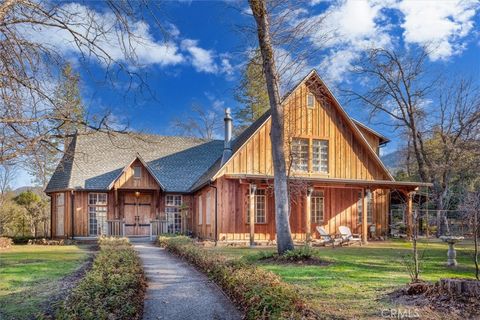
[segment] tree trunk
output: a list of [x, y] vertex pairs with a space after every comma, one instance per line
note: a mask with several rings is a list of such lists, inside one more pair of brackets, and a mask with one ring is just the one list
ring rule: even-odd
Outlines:
[[277, 244], [278, 253], [282, 254], [289, 250], [294, 249], [291, 233], [289, 219], [289, 207], [288, 180], [286, 172], [285, 154], [284, 147], [283, 114], [283, 108], [281, 104], [279, 92], [279, 80], [275, 65], [273, 48], [272, 46], [266, 4], [264, 0], [248, 0], [257, 25], [257, 30], [260, 49], [263, 61], [263, 69], [265, 76], [271, 111], [271, 131], [270, 136], [272, 147], [272, 155], [274, 171], [274, 184], [275, 206]]
[[476, 279], [479, 280], [480, 280], [479, 270], [478, 255], [478, 244], [479, 230], [480, 228], [478, 222], [478, 209], [477, 209], [474, 214], [474, 250], [475, 248], [474, 255], [475, 268], [476, 272], [475, 271]]

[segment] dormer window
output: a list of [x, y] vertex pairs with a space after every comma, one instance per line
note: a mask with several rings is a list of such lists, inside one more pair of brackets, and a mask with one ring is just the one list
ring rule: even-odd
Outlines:
[[134, 169], [134, 178], [137, 179], [141, 179], [142, 173], [142, 168], [140, 166], [136, 166], [132, 169]]
[[313, 94], [309, 93], [308, 95], [307, 93], [307, 107], [310, 108], [314, 108], [314, 98]]

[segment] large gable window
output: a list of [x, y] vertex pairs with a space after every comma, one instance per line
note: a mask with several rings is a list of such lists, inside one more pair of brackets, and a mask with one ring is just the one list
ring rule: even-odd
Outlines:
[[308, 171], [309, 155], [309, 140], [301, 138], [293, 138], [292, 141], [291, 156], [292, 154], [292, 164], [293, 170], [298, 171]]
[[328, 140], [322, 140], [312, 139], [312, 172], [328, 173]]
[[[329, 151], [328, 140], [300, 138], [293, 138], [292, 141], [291, 153], [292, 169], [297, 172], [328, 173], [328, 163]], [[311, 166], [309, 165], [311, 160]]]
[[89, 235], [92, 236], [104, 235], [107, 234], [107, 193], [89, 193], [88, 196], [89, 223]]
[[[266, 223], [266, 193], [265, 189], [258, 189], [255, 191], [254, 200], [254, 209], [255, 215], [254, 220], [256, 224], [262, 224]], [[247, 223], [249, 223], [250, 219], [249, 205], [250, 201], [247, 202]], [[249, 197], [248, 197], [248, 201], [251, 198]]]

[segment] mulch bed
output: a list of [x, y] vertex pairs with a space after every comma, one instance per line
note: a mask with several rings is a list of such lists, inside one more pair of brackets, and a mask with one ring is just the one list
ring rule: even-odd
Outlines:
[[327, 266], [331, 264], [333, 262], [329, 262], [316, 257], [308, 258], [310, 259], [298, 260], [289, 260], [278, 256], [274, 256], [266, 258], [262, 259], [258, 259], [259, 263], [269, 263], [281, 265], [285, 265], [306, 266], [314, 265], [319, 266]]
[[480, 319], [480, 297], [461, 295], [453, 295], [445, 290], [437, 283], [420, 282], [411, 284], [410, 284], [389, 294], [388, 297], [393, 303], [409, 306], [432, 310], [433, 311], [447, 316], [452, 319]]

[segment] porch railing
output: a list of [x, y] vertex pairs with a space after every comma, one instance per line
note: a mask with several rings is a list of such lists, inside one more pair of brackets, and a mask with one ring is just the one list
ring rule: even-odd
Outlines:
[[152, 239], [161, 234], [169, 233], [168, 232], [168, 224], [166, 220], [151, 220], [150, 223], [150, 238]]
[[119, 237], [123, 237], [125, 234], [125, 225], [123, 220], [109, 220], [107, 221], [108, 229], [108, 233], [106, 233], [110, 236]]

